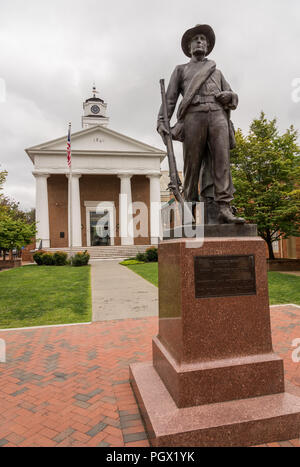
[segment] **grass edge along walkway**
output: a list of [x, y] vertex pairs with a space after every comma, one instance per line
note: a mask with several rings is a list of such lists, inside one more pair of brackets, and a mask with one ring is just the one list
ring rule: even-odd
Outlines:
[[131, 264], [123, 265], [142, 277], [149, 282], [158, 287], [158, 263], [156, 262], [151, 262], [147, 263], [135, 264]]
[[[300, 306], [300, 277], [289, 274], [282, 274], [279, 272], [270, 271], [268, 275], [269, 295], [270, 305], [289, 304], [295, 304]], [[156, 286], [158, 286], [158, 263], [142, 263], [144, 264], [125, 265], [131, 270]]]
[[91, 266], [78, 267], [64, 266], [43, 266], [29, 265], [23, 267], [0, 272], [0, 328], [3, 329], [62, 324], [68, 324], [90, 322], [92, 315], [91, 282]]

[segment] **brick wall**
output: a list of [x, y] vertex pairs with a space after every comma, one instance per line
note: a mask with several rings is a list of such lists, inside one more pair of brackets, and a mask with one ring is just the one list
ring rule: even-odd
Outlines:
[[[150, 180], [145, 176], [136, 175], [132, 177], [131, 181], [132, 189], [132, 202], [142, 202], [146, 204], [148, 211], [148, 237], [138, 237], [134, 239], [135, 245], [139, 245], [150, 244], [150, 185]], [[134, 217], [139, 215], [138, 211]], [[139, 228], [137, 224], [137, 229]]]
[[[289, 240], [287, 239], [283, 239], [282, 242], [279, 239], [279, 253], [274, 254], [275, 258], [290, 258], [291, 260], [291, 249], [288, 244]], [[296, 256], [294, 259], [300, 259], [300, 237], [294, 237], [294, 245]], [[268, 259], [268, 252], [267, 243], [266, 246], [266, 256]]]
[[30, 252], [36, 248], [35, 240], [31, 244], [26, 246], [22, 251], [22, 261], [29, 262], [34, 262], [33, 259], [33, 253]]
[[300, 237], [297, 237], [296, 240], [296, 245], [297, 259], [300, 259]]
[[[86, 217], [86, 208], [84, 204], [85, 201], [107, 201], [114, 202], [116, 209], [116, 232], [115, 245], [121, 245], [119, 234], [119, 203], [120, 179], [115, 175], [83, 175], [79, 180], [80, 188], [81, 219], [82, 227], [82, 245], [87, 246]], [[50, 246], [53, 248], [64, 248], [68, 246], [68, 181], [65, 175], [51, 175], [48, 179], [49, 217], [50, 229]], [[148, 210], [148, 236], [135, 238], [135, 244], [139, 245], [144, 244], [149, 244], [150, 240], [149, 236], [150, 222], [150, 182], [146, 176], [136, 175], [131, 178], [132, 194], [132, 202], [139, 201], [146, 203]], [[60, 232], [64, 232], [64, 238], [60, 238]]]
[[[68, 178], [64, 175], [51, 175], [48, 179], [48, 192], [49, 214], [50, 238], [50, 247], [55, 248], [63, 248], [68, 247]], [[64, 238], [60, 238], [60, 233], [64, 231]]]

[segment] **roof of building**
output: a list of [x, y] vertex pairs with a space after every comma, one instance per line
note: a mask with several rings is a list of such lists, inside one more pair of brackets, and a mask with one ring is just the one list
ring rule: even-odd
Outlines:
[[84, 102], [94, 102], [92, 101], [96, 102], [100, 102], [104, 103], [104, 100], [101, 99], [96, 97], [93, 97], [88, 99]]

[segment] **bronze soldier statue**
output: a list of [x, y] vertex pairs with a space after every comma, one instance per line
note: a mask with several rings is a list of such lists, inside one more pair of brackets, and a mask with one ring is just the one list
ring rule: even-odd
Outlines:
[[[177, 115], [177, 123], [171, 130], [172, 138], [183, 142], [184, 174], [184, 201], [195, 203], [200, 200], [198, 187], [200, 182], [201, 199], [205, 201], [207, 216], [206, 222], [210, 224], [221, 223], [245, 223], [244, 219], [235, 216], [230, 204], [233, 199], [234, 189], [232, 182], [230, 167], [230, 150], [235, 146], [234, 130], [230, 117], [230, 112], [238, 106], [238, 96], [232, 90], [221, 72], [216, 67], [215, 62], [206, 58], [214, 48], [215, 42], [215, 35], [213, 29], [207, 25], [197, 25], [184, 33], [181, 44], [184, 53], [192, 59], [187, 63], [177, 66], [172, 74], [166, 94], [167, 108], [167, 113], [170, 120], [174, 112], [179, 95], [183, 96]], [[166, 137], [169, 133], [164, 123], [163, 112], [161, 107], [158, 118], [157, 130], [166, 144]]]

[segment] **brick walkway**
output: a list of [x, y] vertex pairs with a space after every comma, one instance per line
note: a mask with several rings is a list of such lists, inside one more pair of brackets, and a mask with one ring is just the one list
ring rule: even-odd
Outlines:
[[[149, 446], [128, 379], [128, 366], [131, 362], [151, 360], [151, 338], [157, 331], [157, 317], [147, 318], [100, 322], [87, 325], [82, 325], [1, 332], [0, 337], [6, 341], [7, 351], [7, 363], [0, 363], [0, 446]], [[300, 389], [300, 363], [292, 362], [292, 341], [300, 336], [300, 309], [288, 306], [271, 308], [274, 348], [285, 361], [286, 379]], [[270, 444], [274, 446], [300, 446], [299, 440]]]

